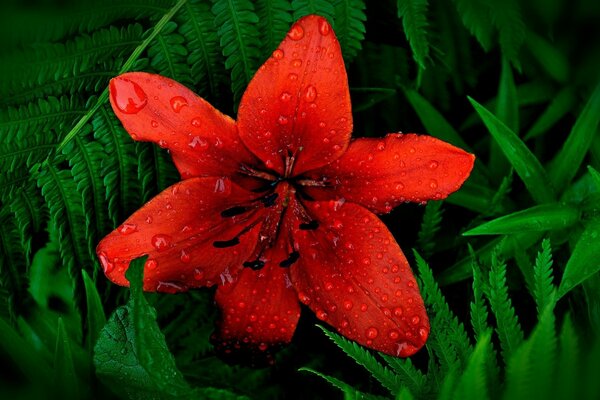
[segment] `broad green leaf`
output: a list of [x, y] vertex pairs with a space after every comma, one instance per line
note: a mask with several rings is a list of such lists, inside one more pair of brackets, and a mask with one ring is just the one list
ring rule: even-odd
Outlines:
[[99, 336], [101, 329], [106, 325], [106, 318], [100, 297], [94, 283], [84, 269], [82, 274], [86, 296], [87, 331], [87, 335], [86, 342], [91, 354]]
[[491, 348], [491, 331], [488, 330], [480, 336], [472, 354], [469, 359], [467, 365], [456, 386], [454, 394], [455, 398], [463, 400], [469, 400], [467, 399], [477, 400], [489, 398], [486, 379], [486, 361]]
[[[449, 196], [445, 201], [449, 203], [457, 205], [481, 214], [486, 214], [490, 208], [490, 199], [495, 195], [494, 191], [485, 186], [467, 180], [460, 189]], [[502, 211], [504, 207], [500, 207]]]
[[588, 166], [588, 170], [595, 184], [598, 191], [600, 191], [600, 173], [593, 168], [592, 166]]
[[598, 84], [569, 134], [560, 151], [551, 163], [549, 172], [554, 186], [557, 190], [562, 191], [575, 176], [591, 145], [598, 132], [598, 128], [600, 123], [600, 84]]
[[77, 375], [75, 371], [75, 366], [71, 350], [70, 341], [65, 329], [62, 319], [59, 316], [58, 321], [57, 336], [54, 357], [54, 384], [59, 388], [61, 388], [61, 395], [68, 399], [75, 399], [80, 398], [80, 389]]
[[[526, 37], [526, 45], [529, 49], [540, 65], [552, 78], [558, 82], [563, 83], [567, 81], [570, 75], [569, 66], [569, 61], [565, 55], [554, 47], [543, 38], [532, 31], [528, 31]], [[547, 4], [547, 0], [544, 2]]]
[[469, 97], [469, 100], [500, 147], [524, 183], [529, 192], [535, 201], [539, 203], [545, 203], [552, 202], [555, 196], [545, 171], [539, 161], [515, 133], [478, 102]]
[[471, 148], [467, 145], [459, 134], [443, 116], [440, 112], [436, 110], [430, 102], [416, 91], [408, 88], [404, 88], [404, 93], [407, 99], [417, 114], [428, 134], [466, 150], [471, 152]]
[[560, 204], [544, 204], [507, 215], [498, 218], [478, 226], [462, 234], [465, 236], [511, 234], [526, 232], [539, 232], [556, 229], [562, 229], [570, 226], [576, 223], [579, 219], [579, 214], [578, 210], [569, 206]]
[[519, 108], [517, 91], [510, 62], [505, 58], [503, 58], [496, 107], [496, 117], [514, 132], [519, 132]]
[[594, 218], [588, 222], [586, 228], [581, 235], [565, 267], [564, 273], [558, 291], [558, 298], [562, 297], [575, 287], [594, 274], [600, 271], [600, 260], [598, 256], [600, 253], [600, 218]]
[[524, 137], [524, 140], [528, 140], [539, 136], [548, 131], [552, 127], [573, 108], [576, 99], [574, 90], [572, 86], [568, 86], [557, 93], [545, 110], [533, 124]]

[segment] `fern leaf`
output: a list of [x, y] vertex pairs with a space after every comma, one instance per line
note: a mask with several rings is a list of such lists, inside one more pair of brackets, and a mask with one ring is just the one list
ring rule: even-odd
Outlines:
[[463, 373], [460, 377], [455, 389], [454, 398], [467, 400], [469, 399], [476, 400], [489, 398], [486, 375], [486, 364], [491, 347], [491, 331], [486, 331], [480, 336], [476, 346], [470, 357]]
[[278, 45], [285, 36], [292, 23], [291, 6], [289, 2], [285, 0], [261, 0], [256, 2], [257, 6], [256, 11], [259, 18], [259, 30], [261, 34], [261, 38], [262, 46], [261, 51], [263, 58], [267, 57], [276, 49]]
[[492, 255], [492, 263], [489, 275], [489, 289], [488, 298], [493, 313], [496, 319], [496, 331], [499, 337], [504, 361], [507, 362], [513, 353], [523, 341], [523, 333], [508, 294], [508, 290], [506, 282], [506, 264], [498, 259], [497, 248]]
[[28, 265], [26, 253], [26, 249], [22, 245], [21, 237], [14, 222], [13, 215], [9, 212], [8, 208], [2, 206], [0, 209], [0, 287], [8, 292], [8, 296], [6, 298], [8, 302], [8, 312], [9, 316], [14, 317], [17, 313], [16, 311], [24, 299], [27, 292], [27, 273]]
[[50, 131], [47, 135], [43, 134], [33, 135], [27, 138], [13, 140], [9, 143], [0, 143], [0, 169], [4, 172], [0, 177], [0, 183], [6, 183], [19, 178], [27, 179], [29, 168], [35, 164], [44, 160], [54, 151], [58, 138]]
[[176, 182], [178, 177], [178, 173], [167, 152], [162, 150], [152, 143], [136, 143], [135, 146], [138, 157], [138, 178], [141, 183], [142, 201], [145, 202], [160, 192]]
[[414, 394], [418, 397], [426, 390], [426, 377], [420, 370], [415, 367], [409, 358], [403, 359], [386, 355], [382, 355], [383, 358], [395, 373], [399, 381]]
[[356, 343], [345, 338], [340, 335], [329, 331], [323, 327], [319, 326], [327, 336], [349, 356], [352, 358], [359, 364], [366, 368], [373, 376], [377, 380], [394, 395], [397, 394], [401, 387], [401, 382], [399, 378], [387, 368], [378, 362], [370, 352]]
[[335, 20], [336, 34], [339, 39], [343, 54], [344, 60], [348, 63], [352, 61], [362, 47], [362, 42], [364, 39], [366, 30], [365, 26], [366, 16], [364, 12], [366, 6], [364, 0], [335, 0], [334, 4], [335, 10]]
[[302, 367], [298, 371], [304, 372], [302, 371], [308, 372], [320, 377], [329, 383], [333, 386], [339, 389], [344, 392], [345, 398], [354, 399], [378, 400], [385, 399], [385, 397], [364, 393], [356, 389], [350, 385], [334, 377], [321, 373], [310, 368]]
[[434, 350], [440, 359], [444, 371], [451, 369], [455, 363], [459, 362], [464, 366], [472, 350], [471, 345], [463, 325], [451, 311], [440, 290], [426, 261], [414, 250], [417, 267], [422, 284], [421, 289], [425, 304], [433, 310], [430, 312], [431, 326], [432, 332], [429, 340], [429, 344]]
[[168, 21], [164, 26], [147, 50], [151, 68], [160, 75], [166, 76], [183, 84], [191, 84], [191, 78], [187, 62], [188, 51], [183, 45], [185, 40], [183, 36], [177, 32], [177, 24], [172, 21]]
[[538, 317], [541, 317], [542, 312], [548, 307], [553, 308], [555, 303], [555, 292], [556, 290], [552, 280], [552, 266], [553, 262], [552, 257], [551, 245], [549, 239], [544, 239], [542, 242], [542, 249], [537, 256], [534, 268], [534, 283], [533, 294], [538, 312]]
[[[102, 161], [102, 175], [106, 189], [106, 199], [108, 203], [108, 213], [114, 227], [121, 222], [134, 211], [141, 202], [139, 181], [131, 178], [137, 176], [138, 162], [135, 151], [135, 145], [112, 112], [107, 105], [100, 107], [94, 115], [92, 122], [95, 138], [109, 156]], [[90, 103], [95, 100], [90, 99]]]
[[520, 73], [521, 69], [519, 58], [519, 51], [525, 39], [525, 27], [520, 8], [519, 2], [515, 0], [489, 0], [489, 4], [493, 11], [493, 22], [499, 32], [499, 40], [500, 46], [504, 55], [513, 65]]
[[327, 0], [292, 0], [291, 4], [293, 11], [293, 19], [297, 20], [304, 16], [312, 14], [316, 14], [327, 18], [329, 22], [333, 25], [335, 12], [334, 6], [331, 1]]
[[215, 16], [215, 23], [218, 28], [218, 34], [223, 55], [226, 59], [225, 64], [226, 68], [231, 70], [231, 83], [234, 96], [234, 102], [237, 103], [258, 66], [260, 42], [257, 26], [258, 20], [253, 4], [248, 0], [213, 0], [212, 11]]
[[397, 0], [398, 16], [402, 21], [404, 31], [413, 53], [413, 57], [420, 69], [425, 69], [427, 60], [429, 57], [430, 45], [427, 30], [429, 26], [427, 18], [428, 4], [428, 0]]
[[210, 93], [213, 97], [218, 95], [220, 85], [224, 78], [224, 69], [222, 65], [222, 56], [220, 52], [218, 37], [213, 15], [210, 10], [210, 5], [204, 0], [195, 0], [186, 2], [182, 9], [182, 13], [178, 14], [179, 31], [185, 38], [185, 43], [188, 53], [187, 62], [190, 69], [191, 79], [199, 94], [206, 96]]
[[488, 0], [454, 0], [456, 4], [458, 12], [464, 25], [475, 38], [486, 52], [490, 50], [493, 30], [492, 16], [490, 6]]
[[109, 230], [108, 222], [106, 198], [101, 172], [101, 166], [103, 161], [107, 156], [99, 142], [89, 140], [88, 136], [92, 131], [91, 126], [86, 124], [80, 135], [75, 136], [63, 149], [63, 153], [67, 159], [71, 168], [71, 173], [76, 184], [76, 188], [82, 198], [86, 221], [86, 235], [88, 242], [88, 249], [90, 254], [94, 254], [97, 243], [101, 235]]
[[484, 294], [486, 291], [484, 287], [485, 283], [480, 269], [474, 255], [472, 255], [473, 259], [473, 294], [474, 298], [470, 305], [471, 324], [476, 338], [478, 338], [490, 329], [487, 321], [488, 319], [488, 309], [484, 299]]
[[69, 81], [68, 78], [73, 78], [85, 73], [90, 73], [101, 63], [121, 58], [129, 54], [142, 40], [142, 26], [138, 24], [133, 24], [120, 29], [113, 27], [99, 30], [90, 35], [84, 34], [64, 43], [45, 43], [37, 45], [27, 51], [15, 54], [0, 65], [0, 76], [11, 76], [10, 80], [0, 80], [0, 98], [4, 98], [3, 103], [8, 104], [18, 100], [24, 100], [20, 94], [22, 90], [51, 94], [63, 92], [63, 85], [56, 86], [56, 80], [65, 80], [66, 87], [72, 92], [82, 83], [78, 80]]
[[431, 201], [426, 205], [418, 236], [417, 244], [418, 246], [426, 257], [431, 255], [435, 247], [435, 243], [434, 238], [440, 227], [443, 211], [441, 208], [442, 202], [436, 201]]

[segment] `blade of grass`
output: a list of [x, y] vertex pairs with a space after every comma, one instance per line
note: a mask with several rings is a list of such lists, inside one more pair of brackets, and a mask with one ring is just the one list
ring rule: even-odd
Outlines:
[[575, 103], [575, 95], [573, 87], [569, 86], [561, 90], [552, 100], [548, 106], [540, 116], [534, 123], [524, 137], [524, 140], [528, 140], [539, 136], [548, 131], [553, 126], [571, 110]]

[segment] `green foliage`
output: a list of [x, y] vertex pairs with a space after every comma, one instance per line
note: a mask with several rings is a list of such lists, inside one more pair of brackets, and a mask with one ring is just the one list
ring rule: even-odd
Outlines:
[[[594, 1], [455, 0], [449, 3], [420, 0], [105, 0], [38, 4], [40, 8], [0, 5], [0, 357], [11, 373], [0, 379], [0, 397], [147, 398], [238, 398], [330, 398], [340, 389], [346, 398], [450, 399], [459, 398], [599, 398], [600, 346], [595, 338], [600, 330], [600, 241], [600, 169], [598, 47], [593, 38], [600, 12]], [[475, 154], [477, 161], [468, 181], [445, 202], [428, 202], [421, 221], [412, 206], [398, 207], [391, 216], [381, 217], [404, 249], [413, 244], [423, 256], [415, 254], [415, 266], [431, 322], [431, 335], [425, 349], [409, 360], [377, 354], [328, 331], [328, 335], [342, 350], [315, 340], [311, 314], [303, 316], [292, 344], [279, 354], [275, 368], [255, 369], [227, 365], [217, 358], [209, 339], [219, 318], [210, 289], [172, 296], [140, 294], [138, 273], [130, 298], [103, 276], [95, 252], [98, 241], [152, 197], [179, 179], [168, 152], [150, 143], [134, 142], [108, 106], [108, 81], [120, 73], [133, 70], [160, 73], [180, 81], [226, 113], [234, 111], [247, 84], [262, 61], [269, 57], [295, 19], [316, 13], [329, 19], [341, 44], [353, 103], [354, 137], [380, 137], [392, 130], [427, 133]], [[94, 346], [103, 351], [95, 356], [105, 361], [94, 371]], [[359, 366], [348, 365], [347, 353]]]

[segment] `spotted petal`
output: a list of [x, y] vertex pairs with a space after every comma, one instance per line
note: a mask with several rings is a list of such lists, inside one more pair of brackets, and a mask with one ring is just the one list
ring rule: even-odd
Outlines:
[[241, 164], [252, 164], [256, 162], [255, 158], [246, 148], [240, 140], [235, 123], [230, 117], [222, 114], [203, 99], [181, 84], [163, 76], [141, 72], [134, 72], [120, 75], [110, 81], [110, 102], [115, 113], [134, 140], [157, 142], [162, 147], [169, 149], [174, 162], [183, 178], [195, 176], [227, 176], [236, 178]]
[[473, 155], [431, 136], [410, 134], [391, 134], [382, 139], [358, 139], [352, 142], [344, 155], [333, 163], [310, 173], [315, 180], [325, 180], [329, 185], [322, 188], [309, 188], [308, 193], [315, 199], [325, 199], [342, 198], [362, 205], [375, 212], [381, 213], [388, 212], [404, 201], [418, 202], [443, 199], [460, 188], [471, 172], [475, 158]]
[[323, 17], [313, 15], [302, 18], [292, 26], [285, 39], [254, 76], [242, 98], [238, 113], [238, 124], [240, 135], [246, 146], [270, 168], [282, 175], [286, 173], [286, 158], [295, 157], [291, 176], [326, 164], [340, 157], [347, 147], [352, 129], [351, 105], [345, 68], [339, 44], [331, 27]]
[[120, 285], [129, 286], [124, 274], [130, 261], [143, 255], [148, 255], [144, 273], [144, 291], [177, 292], [193, 287], [208, 286], [233, 280], [244, 262], [254, 249], [261, 225], [263, 209], [259, 208], [253, 212], [230, 216], [227, 210], [236, 210], [237, 205], [246, 203], [255, 195], [224, 178], [205, 177], [188, 179], [170, 187], [151, 200], [99, 243], [97, 252], [107, 278]]
[[311, 230], [300, 230], [295, 237], [300, 257], [297, 263], [291, 267], [292, 282], [298, 293], [299, 299], [314, 311], [318, 318], [332, 325], [344, 336], [370, 348], [395, 356], [407, 357], [413, 354], [423, 346], [429, 334], [429, 322], [419, 290], [407, 261], [392, 235], [376, 216], [364, 208], [355, 204], [331, 201], [305, 203], [309, 214], [319, 223], [318, 228]]

